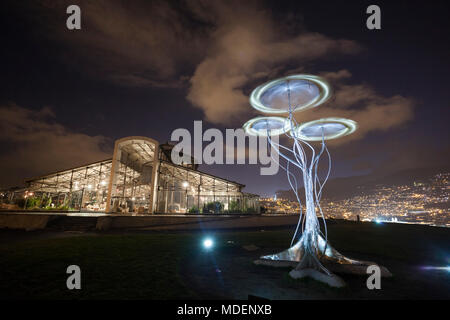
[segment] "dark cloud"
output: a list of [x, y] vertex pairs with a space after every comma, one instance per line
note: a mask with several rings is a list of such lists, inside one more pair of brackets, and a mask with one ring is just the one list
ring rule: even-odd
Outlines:
[[[64, 46], [65, 50], [61, 57], [68, 64], [78, 64], [78, 69], [95, 77], [106, 79], [125, 86], [169, 87], [180, 87], [184, 82], [183, 73], [188, 72], [190, 66], [201, 58], [206, 38], [206, 30], [204, 25], [197, 22], [186, 12], [187, 8], [168, 1], [108, 1], [104, 0], [88, 1], [57, 1], [41, 0], [31, 5], [34, 9], [26, 8], [30, 11], [29, 18], [37, 21], [36, 27], [49, 37]], [[81, 30], [71, 31], [66, 28], [65, 19], [69, 16], [65, 13], [67, 6], [77, 4], [81, 9]], [[48, 17], [44, 22], [42, 17]]]
[[76, 166], [99, 160], [107, 159], [112, 156], [111, 141], [103, 136], [92, 136], [72, 131], [58, 123], [51, 109], [45, 107], [38, 111], [27, 109], [13, 104], [0, 106], [0, 143], [5, 145], [0, 155], [0, 172], [2, 172], [2, 179], [3, 187], [19, 184], [26, 178]]

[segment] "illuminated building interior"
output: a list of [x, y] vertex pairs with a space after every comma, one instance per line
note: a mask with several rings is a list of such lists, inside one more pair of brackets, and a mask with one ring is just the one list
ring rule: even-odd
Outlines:
[[259, 196], [242, 192], [244, 185], [199, 171], [196, 164], [175, 165], [170, 159], [172, 145], [159, 143], [152, 139], [144, 137], [128, 137], [116, 141], [112, 159], [108, 159], [26, 180], [26, 189], [7, 192], [3, 198], [12, 203], [18, 198], [25, 200], [21, 207], [33, 210], [91, 211], [96, 212], [152, 214], [150, 213], [193, 214], [254, 213], [259, 213]]

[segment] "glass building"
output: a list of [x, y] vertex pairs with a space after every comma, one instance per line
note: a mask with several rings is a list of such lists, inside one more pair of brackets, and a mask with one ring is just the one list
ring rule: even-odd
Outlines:
[[143, 214], [162, 213], [184, 214], [259, 213], [259, 196], [241, 192], [244, 185], [199, 171], [196, 164], [175, 165], [171, 160], [172, 145], [159, 143], [147, 137], [126, 137], [116, 141], [112, 159], [105, 160], [57, 172], [28, 180], [26, 190], [3, 193], [3, 199], [12, 202], [21, 196], [23, 200], [23, 208], [38, 210], [65, 210], [119, 213], [139, 213]]

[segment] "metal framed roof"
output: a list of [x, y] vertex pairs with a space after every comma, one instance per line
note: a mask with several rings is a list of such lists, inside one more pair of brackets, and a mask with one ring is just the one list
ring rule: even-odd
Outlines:
[[49, 178], [58, 175], [69, 173], [72, 171], [78, 171], [90, 167], [102, 164], [102, 163], [105, 164], [112, 163], [112, 158], [99, 161], [98, 161], [87, 164], [66, 169], [59, 171], [52, 172], [44, 175], [35, 177], [25, 180], [26, 183], [31, 182], [45, 178]]

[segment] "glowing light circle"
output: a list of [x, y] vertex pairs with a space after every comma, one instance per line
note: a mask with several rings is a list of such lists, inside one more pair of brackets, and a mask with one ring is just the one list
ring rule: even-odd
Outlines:
[[[300, 111], [315, 107], [325, 102], [330, 97], [331, 93], [330, 87], [326, 81], [319, 77], [311, 75], [294, 75], [274, 80], [259, 86], [252, 91], [250, 98], [250, 103], [252, 107], [264, 113], [279, 114]], [[288, 94], [288, 83], [289, 85], [291, 106], [292, 110], [290, 110]]]
[[287, 118], [279, 117], [257, 117], [248, 121], [243, 125], [243, 129], [250, 135], [259, 136], [275, 136], [283, 134], [288, 132], [291, 128], [290, 122]]
[[309, 141], [322, 141], [322, 136], [326, 140], [330, 140], [342, 137], [350, 134], [354, 132], [357, 128], [357, 123], [353, 120], [342, 118], [325, 118], [321, 119], [315, 120], [301, 124], [293, 129], [297, 138], [302, 140]]

